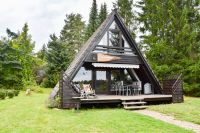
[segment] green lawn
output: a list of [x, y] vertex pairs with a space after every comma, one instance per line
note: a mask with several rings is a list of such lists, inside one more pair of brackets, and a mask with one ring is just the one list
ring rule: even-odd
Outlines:
[[156, 111], [173, 116], [178, 119], [192, 122], [198, 124], [200, 124], [200, 98], [186, 97], [184, 103], [168, 104], [164, 105], [158, 105], [152, 106], [148, 109]]
[[95, 109], [81, 110], [78, 114], [75, 110], [71, 110], [49, 109], [45, 107], [45, 101], [49, 94], [42, 94], [34, 93], [30, 96], [21, 95], [12, 99], [0, 100], [0, 132], [3, 133], [11, 133], [9, 132], [18, 133], [64, 133], [86, 133], [90, 132], [93, 133], [97, 132], [102, 133], [117, 133], [150, 132], [165, 133], [174, 132], [172, 133], [179, 132], [183, 133], [186, 132], [192, 132], [182, 128], [156, 120], [150, 117], [140, 115], [131, 111], [127, 111], [122, 109]]

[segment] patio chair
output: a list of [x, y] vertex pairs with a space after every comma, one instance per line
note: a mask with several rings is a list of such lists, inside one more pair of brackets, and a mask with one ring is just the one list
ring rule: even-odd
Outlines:
[[114, 86], [115, 86], [116, 95], [122, 95], [123, 93], [123, 81], [117, 81]]
[[141, 95], [142, 88], [142, 84], [141, 81], [136, 81], [138, 82], [133, 82], [132, 86], [133, 85], [134, 90], [133, 94], [136, 95]]
[[95, 90], [93, 90], [90, 84], [83, 84], [83, 88], [81, 94], [81, 96], [85, 98], [89, 98], [91, 95], [93, 98], [96, 97]]

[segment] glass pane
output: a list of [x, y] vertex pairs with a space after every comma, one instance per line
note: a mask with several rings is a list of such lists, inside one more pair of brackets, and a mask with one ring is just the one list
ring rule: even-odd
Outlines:
[[[115, 21], [113, 21], [113, 22], [99, 43], [96, 47], [97, 48], [93, 51], [95, 52], [102, 53], [106, 53], [123, 54], [134, 54], [134, 53], [131, 48], [127, 41], [123, 35], [121, 30], [119, 28]], [[123, 48], [124, 47], [126, 48]]]
[[121, 32], [118, 27], [116, 23], [114, 21], [109, 29], [109, 46], [119, 47], [120, 45], [120, 32]]
[[[124, 54], [125, 53], [126, 54], [135, 54], [128, 43], [124, 36], [122, 36], [123, 43], [123, 47], [125, 47], [124, 51], [125, 50]], [[129, 48], [131, 49], [126, 49]]]
[[92, 71], [91, 70], [87, 70], [83, 67], [82, 66], [76, 75], [73, 80], [73, 82], [80, 85], [82, 89], [82, 85], [85, 84], [92, 84]]
[[99, 43], [97, 47], [96, 45], [96, 49], [92, 52], [101, 53], [107, 53], [107, 48], [103, 47], [104, 46], [108, 46], [108, 42], [107, 39], [108, 41], [107, 36], [107, 31]]
[[127, 85], [134, 83], [133, 82], [133, 80], [126, 69], [124, 71], [124, 84]]
[[106, 71], [96, 71], [96, 90], [95, 88], [96, 93], [100, 94], [107, 93], [108, 88], [106, 87], [108, 87], [107, 82], [106, 75]]
[[121, 80], [120, 76], [121, 77], [120, 73], [120, 69], [115, 69], [117, 70], [111, 70], [111, 89], [114, 89], [114, 86], [116, 82], [121, 81]]

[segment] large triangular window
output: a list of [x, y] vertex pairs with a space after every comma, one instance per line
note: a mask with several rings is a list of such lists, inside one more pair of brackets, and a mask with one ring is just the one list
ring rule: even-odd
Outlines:
[[115, 21], [113, 21], [113, 22], [110, 27], [109, 27], [100, 41], [93, 52], [101, 53], [118, 54], [130, 54], [135, 55], [134, 49], [130, 46], [123, 34], [122, 32]]

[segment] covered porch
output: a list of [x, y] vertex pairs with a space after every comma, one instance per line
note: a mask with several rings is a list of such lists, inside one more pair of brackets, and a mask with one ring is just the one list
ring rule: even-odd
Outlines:
[[[74, 86], [79, 86], [80, 89], [84, 89], [84, 85], [89, 84], [94, 91], [95, 91], [96, 95], [103, 96], [101, 95], [124, 96], [135, 96], [143, 94], [159, 94], [159, 93], [155, 91], [155, 87], [152, 81], [148, 76], [144, 76], [147, 74], [143, 73], [135, 73], [139, 70], [136, 69], [141, 69], [139, 65], [125, 64], [121, 64], [101, 63], [91, 63], [85, 62], [83, 66], [81, 68], [77, 73], [73, 79], [73, 84], [77, 84]], [[146, 78], [142, 78], [141, 76], [142, 75]]]

